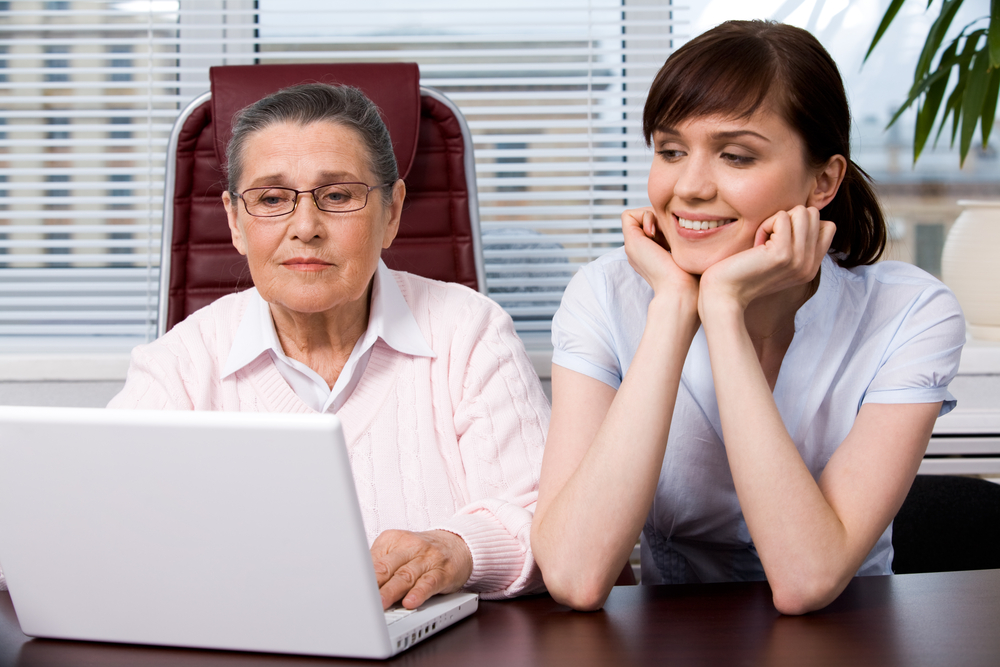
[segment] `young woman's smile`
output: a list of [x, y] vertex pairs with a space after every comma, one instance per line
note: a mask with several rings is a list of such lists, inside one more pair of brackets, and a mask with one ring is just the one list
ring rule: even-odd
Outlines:
[[659, 226], [679, 267], [698, 276], [716, 262], [753, 246], [758, 226], [775, 213], [810, 203], [819, 170], [808, 166], [803, 141], [781, 117], [769, 110], [761, 110], [745, 120], [716, 116], [694, 117], [672, 128], [662, 128], [652, 134], [656, 152], [648, 183], [648, 192]]
[[[699, 238], [705, 235], [698, 232], [708, 232], [735, 222], [735, 218], [724, 218], [705, 216], [698, 214], [684, 214], [675, 212], [673, 215], [680, 229], [680, 235], [691, 238]], [[685, 232], [695, 232], [692, 234], [685, 234]]]

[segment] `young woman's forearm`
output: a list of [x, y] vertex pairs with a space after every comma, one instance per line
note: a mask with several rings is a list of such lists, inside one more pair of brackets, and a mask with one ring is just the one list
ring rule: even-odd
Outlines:
[[[573, 433], [574, 411], [588, 409], [586, 405], [561, 405], [555, 378], [553, 420], [547, 445], [539, 501], [532, 528], [532, 548], [550, 594], [559, 601], [579, 609], [597, 609], [603, 603], [630, 554], [643, 525], [656, 488], [684, 360], [698, 325], [694, 309], [663, 299], [654, 299], [649, 308], [649, 319], [632, 363], [591, 442], [564, 442], [569, 437], [587, 438], [586, 433]], [[562, 451], [585, 446], [585, 452], [572, 472], [559, 459]]]
[[[734, 309], [729, 312], [715, 312], [705, 325], [727, 456], [744, 517], [773, 590], [779, 610], [792, 613], [807, 611], [812, 602], [823, 606], [826, 592], [836, 595], [861, 563], [846, 562], [845, 553], [846, 534], [843, 525], [824, 497], [785, 428], [750, 338], [742, 324], [742, 313]], [[785, 603], [784, 588], [787, 583], [789, 590], [801, 591]]]
[[[936, 412], [936, 405], [865, 406], [851, 434], [828, 464], [819, 482], [814, 480], [784, 425], [742, 319], [742, 311], [721, 308], [712, 313], [703, 313], [728, 460], [745, 520], [773, 591], [776, 608], [785, 613], [802, 613], [824, 607], [838, 595], [849, 582], [897, 510], [919, 463], [921, 439], [925, 447]], [[866, 445], [858, 448], [852, 438]]]

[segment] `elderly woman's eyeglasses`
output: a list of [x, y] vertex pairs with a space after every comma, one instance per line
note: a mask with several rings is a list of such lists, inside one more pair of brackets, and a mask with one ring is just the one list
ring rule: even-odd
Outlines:
[[317, 208], [321, 211], [335, 213], [346, 213], [358, 211], [366, 206], [370, 192], [375, 189], [392, 186], [388, 183], [371, 186], [358, 182], [324, 184], [311, 190], [299, 191], [294, 189], [281, 187], [265, 187], [251, 188], [239, 193], [231, 193], [242, 200], [247, 213], [256, 217], [276, 217], [291, 214], [296, 208], [300, 194], [311, 194]]

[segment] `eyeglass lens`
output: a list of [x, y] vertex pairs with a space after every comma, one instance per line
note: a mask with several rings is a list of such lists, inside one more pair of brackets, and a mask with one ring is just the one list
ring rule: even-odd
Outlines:
[[[357, 183], [339, 183], [322, 186], [311, 191], [318, 210], [329, 212], [351, 212], [365, 208], [369, 191], [368, 185]], [[275, 187], [247, 189], [242, 195], [248, 214], [263, 217], [284, 215], [292, 212], [295, 208], [299, 192], [293, 189]], [[301, 191], [301, 194], [306, 194], [310, 191]]]

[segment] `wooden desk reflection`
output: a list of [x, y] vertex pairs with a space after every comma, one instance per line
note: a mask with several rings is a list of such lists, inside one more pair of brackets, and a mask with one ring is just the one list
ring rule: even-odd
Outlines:
[[[858, 578], [828, 609], [802, 617], [782, 617], [774, 610], [767, 583], [615, 588], [602, 612], [575, 613], [544, 595], [506, 602], [482, 602], [478, 614], [388, 662], [393, 665], [421, 666], [558, 665], [743, 665], [876, 665], [886, 667], [921, 665], [995, 666], [1000, 663], [1000, 570]], [[0, 666], [59, 667], [68, 665], [221, 667], [228, 665], [272, 666], [326, 664], [374, 665], [372, 661], [333, 661], [324, 658], [147, 647], [50, 640], [31, 640], [20, 633], [8, 595], [0, 592]]]

